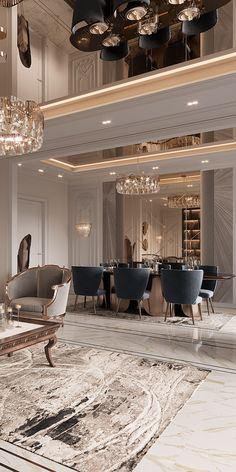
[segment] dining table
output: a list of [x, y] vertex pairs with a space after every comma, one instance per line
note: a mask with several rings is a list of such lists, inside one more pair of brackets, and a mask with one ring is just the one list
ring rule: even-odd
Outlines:
[[[150, 292], [150, 296], [149, 300], [143, 300], [143, 307], [146, 313], [151, 316], [163, 316], [166, 309], [166, 303], [163, 297], [161, 283], [161, 273], [151, 269], [147, 288]], [[106, 292], [106, 305], [108, 309], [115, 311], [117, 304], [117, 299], [115, 291], [113, 267], [109, 269], [105, 269], [103, 273], [103, 285]], [[236, 275], [232, 273], [226, 273], [220, 272], [215, 275], [204, 273], [203, 280], [216, 280], [220, 282], [226, 281], [236, 277]], [[175, 316], [189, 316], [189, 307], [186, 305], [175, 305]], [[120, 311], [124, 312], [128, 310], [135, 312], [134, 304], [129, 300], [121, 300], [120, 307]]]

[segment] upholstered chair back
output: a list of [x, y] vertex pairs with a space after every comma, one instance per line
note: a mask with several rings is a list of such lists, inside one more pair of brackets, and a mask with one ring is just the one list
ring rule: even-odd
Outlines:
[[99, 287], [101, 282], [103, 271], [103, 266], [95, 267], [72, 266], [72, 275], [73, 281], [74, 291], [76, 295], [87, 296], [96, 296]]
[[118, 298], [124, 299], [137, 300], [141, 300], [145, 291], [147, 287], [148, 282], [150, 273], [150, 269], [146, 268], [115, 268], [114, 271], [114, 278], [116, 294]]
[[191, 305], [194, 304], [199, 294], [202, 282], [203, 276], [203, 270], [193, 270], [189, 271], [185, 270], [167, 270], [163, 269], [161, 272], [161, 284], [164, 297], [166, 301], [170, 303], [183, 304], [187, 304]]

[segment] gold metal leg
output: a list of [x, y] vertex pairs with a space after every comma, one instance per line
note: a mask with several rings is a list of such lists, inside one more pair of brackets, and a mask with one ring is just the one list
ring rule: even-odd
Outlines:
[[211, 297], [209, 300], [211, 306], [212, 312], [213, 313], [215, 313], [214, 310], [212, 299]]
[[76, 295], [74, 306], [74, 311], [75, 311], [77, 303], [78, 297], [78, 295]]
[[165, 320], [163, 321], [166, 321], [167, 320], [168, 312], [170, 304], [168, 301], [165, 314]]
[[95, 297], [94, 296], [92, 297], [93, 303], [94, 314], [96, 314], [96, 306]]
[[201, 303], [199, 303], [198, 306], [198, 310], [201, 321], [203, 320], [202, 316]]
[[120, 304], [121, 299], [117, 299], [116, 313], [115, 314], [117, 315], [119, 310]]
[[190, 311], [193, 323], [193, 326], [195, 324], [194, 320], [193, 309], [191, 304], [190, 306]]
[[206, 302], [207, 308], [208, 316], [210, 316], [209, 306], [209, 302], [208, 298], [206, 298]]
[[140, 319], [142, 319], [141, 304], [141, 301], [139, 300], [138, 299], [138, 303], [139, 315]]

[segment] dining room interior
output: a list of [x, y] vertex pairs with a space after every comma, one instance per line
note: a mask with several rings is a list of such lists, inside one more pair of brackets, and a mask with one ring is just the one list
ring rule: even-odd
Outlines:
[[1, 219], [0, 274], [0, 367], [1, 387], [0, 472], [70, 472], [152, 472], [167, 471], [230, 472], [235, 470], [236, 302], [236, 94], [236, 0], [86, 0], [0, 0], [0, 215]]

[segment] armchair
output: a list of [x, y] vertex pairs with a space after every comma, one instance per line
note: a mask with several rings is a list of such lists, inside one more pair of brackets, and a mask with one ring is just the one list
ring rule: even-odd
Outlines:
[[46, 265], [42, 267], [36, 267], [28, 269], [16, 275], [6, 283], [6, 304], [13, 306], [20, 303], [22, 313], [32, 317], [47, 319], [58, 317], [62, 317], [65, 315], [71, 280], [71, 273], [69, 269], [61, 268], [56, 265]]

